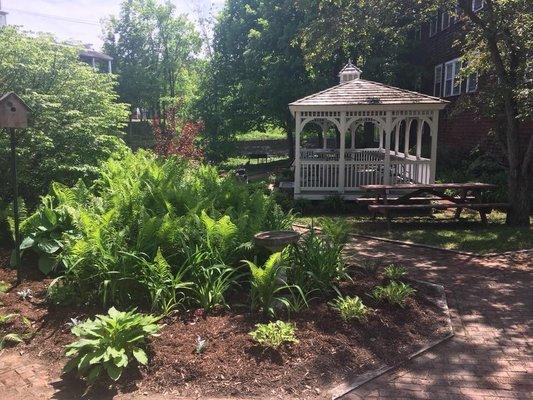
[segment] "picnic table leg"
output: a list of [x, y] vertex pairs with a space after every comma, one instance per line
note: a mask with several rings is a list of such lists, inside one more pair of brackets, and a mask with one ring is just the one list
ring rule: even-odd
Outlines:
[[[465, 201], [466, 203], [467, 191], [468, 190], [463, 189], [461, 191], [460, 201], [464, 203]], [[459, 219], [463, 208], [457, 208], [455, 212], [454, 218], [457, 219]]]

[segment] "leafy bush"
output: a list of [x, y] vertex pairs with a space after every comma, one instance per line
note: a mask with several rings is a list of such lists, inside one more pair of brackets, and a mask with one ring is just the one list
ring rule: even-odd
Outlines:
[[109, 310], [107, 315], [97, 315], [94, 320], [89, 319], [83, 323], [73, 326], [71, 330], [78, 340], [66, 346], [68, 357], [72, 357], [64, 367], [65, 373], [76, 369], [80, 375], [86, 378], [90, 385], [105, 371], [112, 380], [117, 381], [120, 377], [123, 371], [133, 359], [143, 365], [147, 365], [148, 359], [143, 346], [148, 338], [157, 334], [161, 327], [157, 324], [158, 318], [153, 316], [140, 314], [133, 311], [121, 312], [112, 307]]
[[385, 268], [384, 273], [385, 277], [391, 280], [398, 280], [402, 278], [407, 275], [407, 271], [405, 267], [393, 264], [392, 264]]
[[274, 349], [278, 349], [283, 343], [299, 343], [299, 342], [295, 335], [296, 327], [292, 324], [280, 320], [266, 324], [256, 324], [256, 329], [249, 333], [252, 338], [262, 346]]
[[98, 303], [104, 306], [145, 307], [167, 314], [180, 305], [200, 306], [206, 309], [225, 304], [224, 294], [243, 279], [238, 271], [239, 261], [250, 256], [253, 247], [251, 243], [254, 234], [260, 231], [288, 228], [293, 216], [285, 214], [270, 196], [252, 186], [239, 184], [233, 177], [220, 177], [216, 168], [195, 164], [177, 157], [162, 159], [147, 151], [139, 151], [134, 154], [130, 153], [119, 159], [112, 159], [101, 165], [97, 180], [88, 188], [80, 183], [70, 188], [55, 184], [37, 211], [24, 222], [24, 237], [40, 236], [41, 216], [53, 213], [61, 223], [45, 234], [43, 240], [54, 239], [62, 244], [52, 255], [58, 259], [57, 270], [62, 269], [64, 285], [72, 288], [78, 295], [80, 302]]
[[347, 242], [348, 238], [349, 226], [345, 219], [341, 218], [320, 218], [318, 222], [322, 230], [323, 235], [329, 239], [333, 243], [338, 246], [342, 246]]
[[297, 246], [291, 246], [293, 264], [288, 273], [289, 283], [298, 286], [307, 294], [316, 291], [329, 291], [333, 286], [335, 281], [348, 277], [341, 255], [343, 245], [326, 236], [319, 236], [314, 229], [310, 229], [309, 233], [303, 235]]
[[72, 285], [68, 285], [64, 283], [61, 279], [56, 279], [52, 281], [48, 287], [46, 297], [47, 300], [50, 304], [58, 306], [68, 306], [76, 304], [78, 297], [75, 289]]
[[251, 306], [252, 310], [257, 311], [261, 310], [263, 314], [270, 317], [276, 315], [276, 305], [282, 304], [289, 307], [289, 303], [286, 298], [278, 294], [288, 287], [282, 279], [282, 275], [286, 266], [284, 258], [280, 251], [271, 255], [265, 263], [263, 267], [258, 266], [254, 263], [249, 261], [245, 261], [249, 268], [251, 275], [250, 279], [251, 287]]
[[377, 286], [373, 291], [373, 297], [379, 300], [384, 300], [394, 305], [404, 306], [407, 299], [411, 296], [416, 292], [411, 286], [402, 282], [391, 281], [388, 285], [384, 286]]
[[332, 308], [338, 312], [343, 320], [346, 321], [354, 320], [363, 321], [367, 319], [368, 315], [371, 311], [367, 306], [363, 304], [362, 300], [358, 296], [350, 297], [348, 296], [344, 297], [340, 296], [329, 303]]

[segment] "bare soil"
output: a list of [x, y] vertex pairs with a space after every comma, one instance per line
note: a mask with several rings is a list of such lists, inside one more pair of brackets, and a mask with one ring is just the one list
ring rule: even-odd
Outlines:
[[[123, 383], [106, 392], [111, 395], [118, 393], [132, 399], [140, 394], [161, 393], [190, 397], [273, 398], [327, 398], [326, 390], [347, 377], [366, 372], [384, 365], [398, 362], [428, 342], [444, 335], [447, 329], [447, 317], [435, 303], [439, 295], [426, 285], [412, 284], [418, 290], [402, 309], [378, 302], [369, 295], [375, 286], [384, 282], [379, 274], [354, 269], [352, 273], [353, 281], [340, 284], [340, 291], [345, 295], [359, 295], [364, 303], [375, 310], [365, 323], [345, 323], [327, 304], [335, 295], [326, 296], [313, 302], [308, 310], [289, 316], [296, 326], [299, 343], [276, 350], [265, 350], [254, 343], [248, 334], [261, 319], [249, 313], [247, 308], [235, 306], [230, 310], [221, 310], [214, 316], [195, 311], [167, 319], [159, 337], [151, 339], [148, 350], [150, 357], [150, 365], [139, 369], [131, 368], [122, 379]], [[85, 318], [102, 311], [91, 307], [63, 308], [49, 306], [46, 300], [46, 289], [51, 279], [42, 277], [36, 268], [35, 260], [29, 259], [25, 263], [23, 283], [0, 295], [0, 315], [16, 313], [29, 319], [32, 323], [31, 337], [11, 351], [19, 351], [37, 357], [49, 366], [50, 376], [61, 382], [62, 391], [72, 396], [83, 390], [83, 385], [74, 377], [61, 377], [61, 369], [65, 362], [64, 346], [73, 340], [68, 323], [72, 317]], [[12, 330], [27, 334], [28, 330], [19, 317], [9, 324], [0, 328], [0, 335]], [[0, 268], [0, 281], [16, 284], [16, 272], [5, 268]], [[195, 354], [197, 337], [207, 340], [207, 347], [202, 354]], [[245, 294], [237, 293], [232, 300], [232, 304], [247, 304]], [[7, 266], [9, 253], [0, 249], [0, 265]], [[28, 288], [33, 292], [30, 298], [22, 300], [17, 292]], [[99, 388], [94, 398], [105, 398], [103, 389]]]

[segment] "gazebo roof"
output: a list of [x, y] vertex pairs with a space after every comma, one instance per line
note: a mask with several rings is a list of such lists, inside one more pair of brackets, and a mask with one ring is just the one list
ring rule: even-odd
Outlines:
[[341, 106], [364, 105], [402, 105], [411, 104], [434, 105], [444, 105], [448, 102], [439, 98], [386, 85], [381, 83], [359, 79], [353, 79], [322, 91], [303, 98], [289, 104], [289, 106]]

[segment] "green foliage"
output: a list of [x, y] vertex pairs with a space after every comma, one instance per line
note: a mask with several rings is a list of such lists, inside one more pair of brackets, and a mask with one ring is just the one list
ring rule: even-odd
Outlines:
[[253, 340], [260, 344], [260, 345], [268, 348], [277, 349], [282, 345], [286, 343], [292, 343], [297, 344], [299, 342], [295, 335], [296, 329], [293, 324], [279, 320], [265, 324], [256, 324], [256, 329], [249, 333]]
[[158, 111], [161, 105], [174, 104], [177, 98], [181, 99], [181, 109], [184, 114], [190, 113], [189, 107], [196, 94], [196, 83], [199, 70], [198, 61], [194, 58], [200, 51], [200, 39], [192, 22], [184, 15], [177, 15], [175, 5], [170, 2], [158, 2], [151, 0], [122, 0], [119, 17], [110, 17], [105, 27], [105, 36], [104, 51], [113, 57], [116, 71], [119, 75], [119, 92], [122, 100], [135, 106]]
[[338, 245], [343, 245], [347, 242], [348, 238], [349, 226], [345, 219], [341, 218], [320, 218], [318, 222], [323, 234], [332, 242]]
[[0, 281], [0, 294], [5, 293], [11, 288], [11, 285], [8, 283], [4, 281]]
[[407, 271], [405, 267], [393, 264], [390, 265], [384, 269], [384, 273], [385, 277], [391, 280], [398, 280], [406, 276], [407, 275]]
[[289, 301], [284, 297], [278, 294], [284, 290], [290, 288], [283, 281], [282, 276], [285, 270], [287, 261], [280, 251], [271, 255], [265, 263], [263, 267], [258, 266], [251, 261], [245, 261], [250, 270], [251, 296], [251, 306], [252, 310], [257, 311], [261, 310], [266, 317], [276, 316], [276, 306], [282, 304], [289, 308]]
[[51, 282], [47, 289], [46, 298], [49, 303], [53, 305], [60, 306], [66, 306], [75, 305], [78, 300], [78, 293], [76, 292], [76, 288], [72, 285], [65, 284], [62, 279], [57, 278]]
[[361, 321], [365, 321], [371, 311], [367, 306], [363, 304], [362, 300], [358, 296], [350, 297], [348, 296], [344, 297], [340, 296], [329, 303], [332, 308], [338, 312], [341, 317], [344, 321], [349, 321], [354, 320]]
[[[0, 315], [0, 351], [10, 344], [12, 345], [16, 345], [31, 337], [34, 332], [31, 322], [26, 317], [15, 314], [7, 314], [5, 315]], [[17, 328], [14, 324], [16, 320], [20, 320]]]
[[61, 262], [58, 266], [63, 276], [60, 292], [73, 290], [77, 295], [77, 302], [126, 307], [137, 306], [150, 308], [166, 314], [182, 305], [203, 307], [208, 310], [218, 305], [225, 305], [225, 295], [241, 278], [237, 267], [241, 259], [249, 256], [252, 248], [251, 239], [255, 233], [265, 230], [282, 229], [290, 226], [292, 218], [284, 214], [271, 197], [249, 185], [238, 184], [232, 177], [220, 177], [216, 168], [194, 164], [179, 158], [158, 159], [151, 152], [139, 151], [119, 159], [112, 159], [102, 165], [97, 179], [90, 189], [81, 184], [70, 188], [54, 184], [51, 194], [45, 198], [35, 214], [24, 222], [24, 236], [35, 237], [40, 234], [42, 214], [49, 213], [61, 217], [53, 238], [61, 243], [62, 250], [55, 253]]
[[292, 284], [296, 285], [301, 288], [304, 293], [308, 294], [317, 291], [328, 291], [332, 289], [336, 281], [348, 277], [341, 255], [343, 244], [337, 242], [332, 238], [325, 235], [320, 236], [312, 227], [309, 232], [303, 236], [298, 245], [291, 247], [293, 265], [288, 272], [288, 281]]
[[378, 286], [374, 288], [373, 293], [373, 297], [379, 300], [384, 300], [394, 305], [398, 305], [403, 307], [408, 298], [414, 294], [417, 291], [409, 285], [402, 282], [391, 281], [388, 285], [384, 286]]
[[[37, 200], [39, 195], [46, 193], [52, 180], [71, 185], [81, 178], [94, 178], [98, 164], [114, 153], [124, 151], [125, 146], [118, 137], [127, 117], [126, 105], [116, 103], [115, 76], [95, 72], [92, 67], [78, 59], [78, 48], [57, 43], [49, 36], [23, 33], [13, 27], [8, 26], [0, 30], [0, 77], [0, 93], [14, 91], [32, 108], [30, 128], [18, 131], [19, 193], [31, 205]], [[0, 171], [9, 171], [10, 158], [9, 135], [0, 135]], [[1, 185], [0, 198], [9, 199], [11, 194], [11, 185]]]
[[93, 384], [101, 375], [104, 371], [112, 380], [117, 381], [126, 367], [134, 360], [143, 365], [148, 364], [148, 356], [143, 348], [149, 336], [155, 336], [161, 328], [156, 317], [149, 315], [144, 315], [133, 311], [121, 312], [112, 307], [109, 310], [107, 315], [97, 315], [95, 319], [89, 319], [83, 323], [75, 325], [71, 330], [78, 340], [66, 346], [68, 357], [72, 357], [64, 367], [65, 373], [76, 369], [78, 374], [86, 378], [89, 384]]

